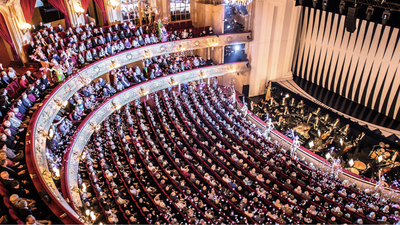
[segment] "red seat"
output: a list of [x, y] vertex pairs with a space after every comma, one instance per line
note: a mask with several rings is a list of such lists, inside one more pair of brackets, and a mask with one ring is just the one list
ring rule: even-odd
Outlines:
[[8, 210], [11, 217], [16, 221], [18, 225], [22, 225], [24, 224], [23, 222], [18, 216], [14, 209], [10, 208], [8, 209], [10, 210]]
[[174, 29], [173, 27], [174, 30], [179, 30], [180, 29], [180, 25], [181, 24], [177, 23], [172, 24], [174, 25]]
[[192, 21], [187, 21], [187, 28], [193, 28]]
[[187, 28], [187, 24], [185, 20], [184, 22], [180, 22], [180, 28], [182, 29], [186, 29]]

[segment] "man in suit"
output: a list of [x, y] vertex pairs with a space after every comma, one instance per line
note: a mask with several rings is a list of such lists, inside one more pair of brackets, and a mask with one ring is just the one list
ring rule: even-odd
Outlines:
[[58, 24], [57, 28], [57, 32], [63, 32], [64, 30], [64, 28], [60, 25], [62, 24]]
[[46, 29], [45, 28], [45, 27], [42, 21], [38, 23], [40, 24], [37, 26], [37, 29], [38, 31]]
[[124, 30], [129, 29], [129, 28], [126, 22], [124, 22], [122, 26], [122, 30]]
[[107, 33], [106, 38], [105, 39], [107, 43], [108, 43], [112, 42], [113, 38], [111, 35], [111, 33]]

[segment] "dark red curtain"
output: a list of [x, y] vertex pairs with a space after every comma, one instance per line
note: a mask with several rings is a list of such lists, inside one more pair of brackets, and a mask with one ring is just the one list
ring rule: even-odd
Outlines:
[[7, 24], [3, 15], [3, 14], [0, 13], [0, 37], [4, 40], [11, 46], [12, 54], [14, 58], [14, 61], [20, 63], [21, 61], [21, 60], [17, 51], [16, 50], [15, 46], [12, 39], [8, 29], [7, 26]]
[[20, 0], [20, 2], [25, 18], [26, 22], [29, 23], [31, 22], [33, 16], [34, 8], [35, 10], [35, 5], [37, 0]]
[[67, 10], [63, 0], [48, 0], [49, 3], [59, 11], [65, 15], [65, 23], [67, 28], [71, 26], [71, 25]]
[[104, 0], [94, 0], [101, 10], [103, 15], [103, 18], [104, 26], [108, 25], [107, 24], [107, 17], [104, 4]]
[[90, 0], [81, 0], [81, 4], [83, 9], [84, 9], [85, 13], [84, 14], [85, 21], [86, 23], [88, 22], [86, 14], [87, 9], [89, 5]]

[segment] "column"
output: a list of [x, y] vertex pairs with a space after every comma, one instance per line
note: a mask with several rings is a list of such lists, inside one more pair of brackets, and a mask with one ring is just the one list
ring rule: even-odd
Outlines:
[[65, 3], [68, 14], [69, 17], [71, 22], [71, 26], [74, 27], [81, 26], [85, 24], [85, 20], [86, 12], [84, 12], [80, 0], [65, 0], [64, 4]]
[[265, 93], [268, 80], [292, 79], [292, 73], [291, 68], [300, 13], [301, 7], [296, 7], [294, 0], [266, 0], [262, 1], [253, 1], [255, 13], [253, 24], [253, 35], [254, 39], [251, 45], [252, 46], [250, 59], [251, 63], [250, 88], [250, 97], [259, 95]]

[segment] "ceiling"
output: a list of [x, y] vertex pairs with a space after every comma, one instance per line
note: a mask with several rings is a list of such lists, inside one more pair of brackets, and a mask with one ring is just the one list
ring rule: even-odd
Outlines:
[[[354, 7], [354, 2], [357, 1], [357, 18], [366, 20], [366, 12], [368, 5], [364, 2], [369, 2], [375, 5], [380, 5], [383, 7], [388, 4], [381, 4], [381, 0], [358, 0], [360, 1], [352, 0], [346, 0], [346, 7], [344, 13], [346, 16], [348, 7]], [[396, 11], [391, 11], [390, 19], [388, 20], [386, 25], [394, 27], [400, 28], [400, 12]], [[377, 23], [382, 23], [382, 15], [385, 9], [381, 8], [374, 7], [374, 12], [371, 17], [370, 21]], [[339, 13], [340, 0], [328, 0], [327, 11], [335, 13]], [[303, 0], [303, 5], [309, 7], [313, 8], [313, 0]], [[399, 4], [400, 2], [399, 0], [385, 0], [386, 3], [395, 3]], [[322, 9], [322, 0], [318, 0], [317, 8]], [[296, 0], [296, 5], [299, 5], [300, 0]]]

